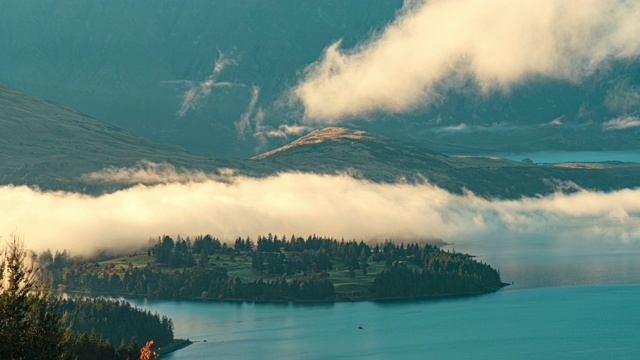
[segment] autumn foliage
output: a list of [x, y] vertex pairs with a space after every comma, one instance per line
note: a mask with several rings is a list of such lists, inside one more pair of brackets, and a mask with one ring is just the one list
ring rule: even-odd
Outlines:
[[153, 351], [149, 348], [153, 345], [154, 342], [155, 341], [151, 340], [146, 343], [146, 344], [140, 351], [140, 360], [150, 360], [153, 355], [153, 358], [158, 358], [159, 354], [155, 351]]

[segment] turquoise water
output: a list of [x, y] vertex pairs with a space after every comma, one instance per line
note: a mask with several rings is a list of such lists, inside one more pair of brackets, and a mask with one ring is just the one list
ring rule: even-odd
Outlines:
[[475, 255], [478, 260], [488, 263], [500, 271], [502, 280], [514, 284], [506, 289], [510, 291], [529, 288], [627, 284], [640, 284], [640, 241], [632, 240], [628, 242], [614, 241], [596, 241], [578, 237], [570, 239], [560, 239], [549, 236], [548, 239], [497, 239], [467, 243], [459, 242], [448, 247], [460, 252]]
[[640, 162], [640, 150], [628, 150], [624, 151], [547, 151], [524, 153], [492, 153], [485, 156], [494, 156], [516, 161], [520, 161], [523, 159], [528, 158], [534, 161], [534, 163], [551, 163], [574, 162], [595, 162], [612, 161], [635, 162]]
[[423, 301], [342, 303], [322, 305], [236, 303], [210, 303], [179, 301], [137, 301], [140, 306], [171, 316], [176, 323], [176, 336], [202, 341], [162, 358], [169, 359], [369, 359], [584, 359], [635, 359], [640, 353], [640, 285], [610, 285], [604, 286], [543, 288], [507, 291], [477, 297]]
[[589, 243], [580, 239], [550, 242], [541, 240], [536, 242], [511, 240], [453, 244], [455, 250], [470, 253], [500, 269], [503, 280], [514, 284], [496, 293], [473, 297], [415, 301], [338, 303], [334, 304], [279, 304], [152, 300], [130, 299], [137, 305], [168, 316], [174, 320], [176, 337], [199, 341], [186, 348], [161, 358], [171, 359], [432, 359], [640, 359], [640, 243], [632, 242]]

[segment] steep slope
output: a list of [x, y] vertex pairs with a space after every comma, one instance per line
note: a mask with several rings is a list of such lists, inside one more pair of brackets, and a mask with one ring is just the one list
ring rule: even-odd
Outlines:
[[218, 159], [191, 154], [176, 146], [156, 143], [103, 123], [76, 111], [41, 99], [18, 92], [0, 84], [0, 126], [2, 133], [0, 140], [0, 183], [36, 185], [46, 189], [80, 190], [87, 187], [98, 186], [80, 180], [81, 175], [100, 170], [108, 166], [121, 167], [131, 167], [143, 160], [165, 163], [180, 167], [195, 168], [210, 171], [223, 167], [243, 168], [241, 161]]
[[[566, 164], [556, 166], [527, 164], [497, 158], [448, 156], [384, 136], [359, 130], [335, 127], [317, 130], [289, 144], [250, 159], [215, 158], [189, 153], [176, 146], [159, 144], [104, 123], [71, 109], [24, 94], [0, 85], [0, 127], [4, 131], [0, 141], [0, 184], [33, 185], [46, 189], [76, 191], [95, 194], [130, 186], [145, 179], [131, 181], [120, 178], [105, 182], [87, 178], [86, 174], [110, 168], [137, 168], [142, 160], [171, 165], [175, 168], [214, 174], [221, 169], [231, 168], [240, 174], [250, 176], [265, 176], [286, 171], [298, 171], [323, 174], [345, 173], [375, 182], [427, 181], [453, 192], [460, 193], [467, 189], [484, 196], [513, 198], [525, 195], [548, 194], [560, 188], [580, 186], [591, 189], [608, 190], [640, 186], [640, 164], [625, 163]], [[176, 181], [169, 176], [164, 181]], [[148, 173], [155, 175], [152, 167]]]
[[[392, 21], [404, 0], [377, 0], [373, 7], [370, 0], [281, 0], [275, 1], [229, 0], [80, 1], [4, 0], [0, 13], [0, 80], [19, 90], [55, 101], [152, 140], [179, 145], [187, 150], [219, 156], [249, 157], [255, 154], [256, 148], [271, 148], [288, 143], [295, 135], [270, 137], [269, 132], [281, 125], [299, 122], [300, 107], [287, 105], [287, 91], [300, 80], [305, 68], [322, 56], [323, 49], [341, 38], [343, 48], [350, 49]], [[576, 82], [534, 78], [511, 87], [508, 92], [483, 92], [472, 83], [440, 94], [441, 100], [415, 113], [390, 115], [372, 114], [368, 119], [352, 119], [352, 126], [440, 151], [471, 154], [508, 151], [640, 149], [639, 128], [608, 129], [603, 122], [640, 114], [640, 60], [615, 62]], [[199, 89], [205, 89], [191, 104], [183, 109], [185, 96]]]
[[[328, 44], [342, 38], [346, 45], [353, 44], [392, 19], [396, 10], [402, 6], [403, 0], [379, 0], [372, 7], [369, 0], [289, 0], [267, 1], [241, 0], [161, 0], [129, 2], [116, 0], [74, 1], [3, 0], [0, 15], [0, 48], [4, 49], [0, 61], [0, 80], [16, 89], [60, 103], [152, 140], [177, 144], [188, 150], [220, 156], [250, 157], [258, 144], [251, 133], [240, 141], [234, 123], [239, 121], [251, 102], [253, 84], [261, 90], [256, 104], [266, 111], [290, 84], [295, 83], [298, 72], [317, 58]], [[210, 87], [210, 92], [179, 114], [188, 89], [196, 89], [208, 80], [226, 85]], [[226, 64], [214, 76], [215, 61]], [[229, 61], [221, 62], [220, 53]]]
[[285, 146], [257, 156], [252, 159], [277, 169], [311, 172], [323, 172], [328, 173], [343, 172], [375, 181], [392, 182], [400, 180], [419, 181], [423, 179], [453, 192], [459, 193], [466, 189], [481, 195], [514, 198], [527, 195], [548, 194], [558, 190], [574, 190], [578, 187], [602, 190], [610, 190], [640, 186], [640, 163], [613, 163], [538, 165], [512, 161], [498, 158], [478, 157], [459, 157], [449, 156], [405, 143], [383, 136], [345, 128], [331, 127], [315, 131]]

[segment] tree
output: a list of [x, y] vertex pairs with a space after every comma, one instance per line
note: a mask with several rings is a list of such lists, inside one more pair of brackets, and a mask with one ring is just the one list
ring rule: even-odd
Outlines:
[[53, 263], [53, 256], [50, 250], [48, 249], [44, 251], [38, 256], [38, 261], [41, 267], [46, 268], [50, 267]]
[[200, 255], [199, 264], [203, 267], [208, 267], [210, 263], [209, 258], [208, 252], [206, 248], [203, 248], [200, 253]]
[[360, 255], [359, 264], [363, 275], [367, 275], [368, 261], [368, 257], [364, 248], [361, 251]]
[[59, 300], [46, 288], [38, 280], [38, 270], [33, 262], [27, 264], [27, 251], [21, 238], [14, 234], [6, 243], [0, 259], [0, 359], [54, 359], [65, 358], [69, 356], [71, 336], [70, 332], [65, 330], [59, 307]]

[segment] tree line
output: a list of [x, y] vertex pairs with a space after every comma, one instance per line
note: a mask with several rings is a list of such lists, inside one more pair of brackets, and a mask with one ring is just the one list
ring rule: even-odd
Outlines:
[[172, 342], [174, 338], [174, 326], [172, 320], [164, 316], [139, 309], [127, 302], [122, 300], [117, 301], [101, 298], [69, 298], [60, 301], [60, 310], [66, 314], [66, 323], [78, 337], [84, 334], [94, 334], [106, 344], [119, 344], [121, 348], [126, 339], [131, 344], [130, 338], [136, 339], [143, 344], [152, 339], [158, 346], [163, 346]]
[[[328, 273], [338, 268], [346, 271], [355, 278], [357, 270], [366, 276], [371, 262], [384, 265], [384, 270], [378, 272], [369, 290], [369, 296], [379, 298], [448, 295], [488, 292], [504, 286], [497, 271], [487, 264], [477, 261], [470, 255], [447, 251], [426, 243], [396, 243], [388, 241], [371, 245], [361, 241], [349, 241], [311, 235], [306, 238], [293, 236], [289, 237], [269, 234], [265, 236], [258, 236], [255, 242], [248, 238], [237, 237], [232, 247], [209, 235], [175, 239], [166, 235], [160, 237], [147, 249], [147, 254], [156, 258], [155, 262], [144, 267], [129, 267], [123, 271], [107, 266], [103, 269], [90, 264], [71, 260], [64, 250], [61, 254], [63, 260], [58, 261], [54, 258], [52, 264], [68, 263], [68, 268], [51, 266], [54, 282], [64, 284], [67, 290], [118, 295], [201, 299], [287, 301], [336, 299], [337, 293]], [[263, 275], [272, 280], [243, 281], [239, 278], [229, 276], [226, 267], [211, 265], [211, 258], [220, 259], [220, 255], [229, 256], [231, 262], [237, 256], [251, 259], [251, 266], [257, 278]]]
[[[115, 302], [103, 299], [61, 299], [42, 281], [40, 269], [36, 266], [35, 257], [30, 258], [22, 240], [14, 235], [6, 242], [4, 250], [0, 255], [0, 359], [68, 359], [129, 360], [138, 359], [141, 351], [134, 335], [139, 335], [141, 339], [156, 337], [165, 343], [173, 340], [173, 326], [170, 319], [139, 310], [123, 302]], [[117, 338], [121, 342], [118, 350], [112, 345]], [[133, 338], [131, 327], [136, 327]], [[132, 319], [141, 326], [131, 324]], [[125, 339], [132, 339], [126, 344]]]
[[227, 273], [227, 269], [222, 267], [214, 267], [208, 268], [198, 267], [164, 270], [150, 267], [142, 268], [137, 267], [121, 275], [107, 271], [88, 273], [83, 273], [75, 269], [70, 269], [66, 274], [60, 275], [66, 290], [129, 296], [139, 296], [200, 299], [235, 300], [266, 300], [277, 301], [300, 300], [324, 300], [332, 298], [336, 292], [331, 281], [314, 278], [304, 278], [287, 281], [283, 278], [271, 281], [258, 280], [251, 282], [244, 282], [236, 277], [230, 277]]

